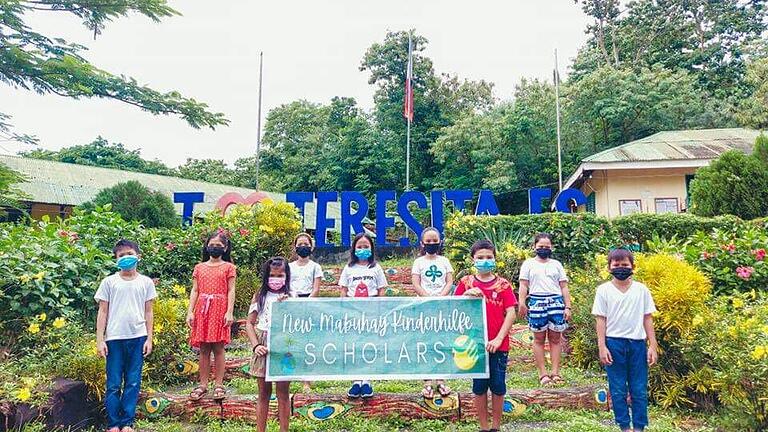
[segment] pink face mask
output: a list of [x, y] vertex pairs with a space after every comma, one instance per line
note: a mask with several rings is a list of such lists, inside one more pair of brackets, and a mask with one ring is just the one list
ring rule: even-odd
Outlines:
[[268, 285], [271, 291], [277, 291], [281, 289], [285, 284], [285, 278], [284, 276], [282, 277], [269, 277], [268, 281]]

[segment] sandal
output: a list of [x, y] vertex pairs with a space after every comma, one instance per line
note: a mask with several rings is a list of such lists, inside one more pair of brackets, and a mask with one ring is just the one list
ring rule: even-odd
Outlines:
[[189, 399], [193, 401], [198, 401], [203, 398], [203, 397], [208, 391], [207, 387], [199, 386], [194, 389], [190, 392]]
[[121, 431], [122, 432], [135, 432], [135, 429], [131, 426], [124, 426]]
[[442, 396], [440, 397], [445, 397], [449, 396], [452, 392], [450, 388], [446, 385], [444, 383], [440, 383], [437, 385], [438, 393]]
[[216, 386], [214, 389], [212, 397], [213, 400], [218, 401], [225, 399], [226, 395], [226, 389], [222, 386]]
[[422, 392], [422, 396], [426, 399], [433, 399], [434, 397], [434, 391], [431, 385], [425, 385], [423, 388]]
[[547, 385], [551, 384], [552, 380], [549, 375], [542, 375], [544, 376], [540, 376], [539, 383], [540, 381], [540, 386], [549, 386]]
[[555, 374], [551, 376], [551, 383], [555, 385], [565, 384], [565, 381], [560, 375], [556, 374]]

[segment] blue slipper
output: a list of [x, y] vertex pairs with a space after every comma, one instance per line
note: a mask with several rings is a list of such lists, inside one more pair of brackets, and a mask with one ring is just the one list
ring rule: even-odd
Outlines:
[[351, 398], [359, 398], [361, 395], [361, 388], [360, 384], [356, 383], [354, 383], [348, 392], [348, 397]]

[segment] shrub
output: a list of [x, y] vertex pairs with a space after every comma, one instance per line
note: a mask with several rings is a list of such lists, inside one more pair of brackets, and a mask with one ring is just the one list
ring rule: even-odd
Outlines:
[[84, 204], [80, 207], [87, 210], [97, 206], [111, 204], [112, 209], [126, 220], [139, 222], [146, 227], [173, 227], [181, 224], [181, 218], [177, 215], [172, 200], [161, 192], [151, 190], [137, 181], [128, 181], [99, 191], [92, 201]]
[[645, 248], [648, 241], [652, 240], [655, 235], [659, 238], [668, 240], [674, 237], [683, 240], [700, 231], [708, 233], [716, 229], [734, 229], [741, 226], [743, 222], [736, 216], [721, 216], [713, 218], [708, 218], [687, 214], [663, 214], [635, 213], [635, 214], [615, 218], [611, 222], [623, 244], [634, 244], [639, 245], [641, 249]]
[[186, 287], [179, 285], [174, 285], [173, 296], [159, 297], [154, 306], [154, 324], [153, 353], [147, 358], [144, 373], [146, 377], [154, 383], [172, 384], [178, 382], [181, 377], [172, 370], [174, 366], [192, 357], [192, 353], [188, 346], [188, 329], [186, 323], [186, 316], [188, 303]]
[[753, 290], [765, 290], [768, 285], [768, 266], [766, 262], [768, 250], [768, 231], [751, 225], [736, 232], [716, 230], [710, 234], [700, 233], [692, 237], [686, 252], [687, 259], [705, 272], [712, 280], [716, 294], [728, 294], [736, 292], [747, 292]]
[[258, 267], [242, 267], [238, 269], [236, 285], [236, 296], [234, 309], [236, 316], [245, 316], [250, 306], [253, 295], [259, 290], [261, 285], [260, 272]]

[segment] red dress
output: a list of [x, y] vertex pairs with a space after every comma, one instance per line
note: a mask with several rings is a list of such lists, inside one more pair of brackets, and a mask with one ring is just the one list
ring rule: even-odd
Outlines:
[[227, 343], [231, 342], [230, 327], [225, 325], [225, 317], [227, 309], [228, 285], [231, 278], [236, 278], [236, 268], [234, 264], [227, 262], [217, 265], [210, 265], [206, 263], [200, 263], [195, 266], [193, 273], [193, 279], [197, 282], [198, 297], [194, 310], [194, 317], [190, 337], [190, 344], [194, 347], [199, 347], [201, 343]]

